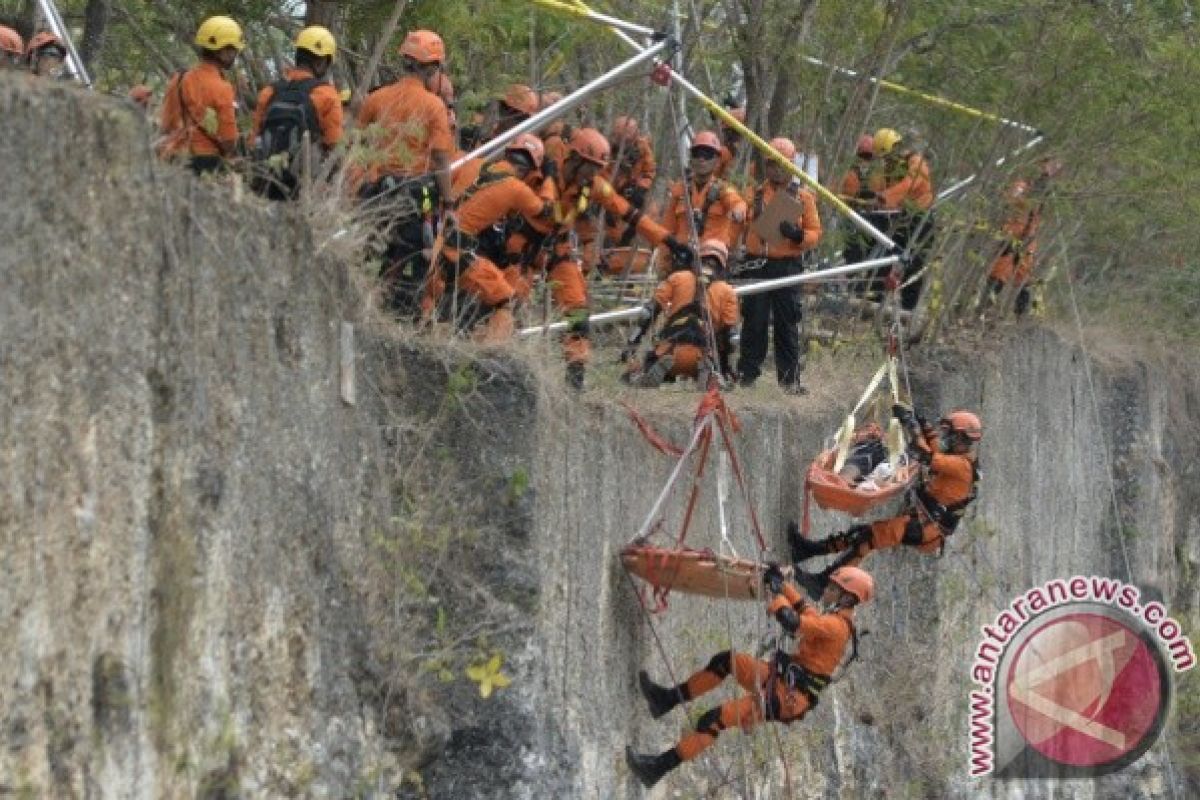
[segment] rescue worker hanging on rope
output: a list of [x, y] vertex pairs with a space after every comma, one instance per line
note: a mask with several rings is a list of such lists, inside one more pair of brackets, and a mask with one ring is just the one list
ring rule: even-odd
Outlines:
[[434, 243], [434, 222], [451, 196], [449, 165], [454, 146], [447, 107], [434, 89], [447, 55], [439, 34], [426, 30], [409, 31], [400, 49], [404, 64], [404, 75], [394, 83], [375, 90], [366, 100], [356, 120], [366, 145], [352, 169], [364, 209], [379, 216], [385, 245], [381, 272], [390, 307], [403, 318], [417, 315], [419, 296], [428, 271], [427, 253]]
[[[737, 344], [739, 315], [738, 301], [733, 288], [724, 280], [729, 248], [721, 240], [709, 239], [701, 243], [698, 253], [701, 265], [700, 284], [706, 291], [702, 294], [697, 293], [697, 274], [691, 267], [679, 265], [656, 289], [653, 298], [643, 310], [643, 322], [627, 342], [629, 348], [636, 348], [660, 314], [667, 315], [654, 347], [643, 364], [633, 361], [622, 377], [622, 381], [650, 388], [659, 386], [664, 380], [685, 377], [696, 379], [702, 389], [706, 389], [711, 366], [706, 362], [706, 354], [716, 346], [716, 367], [725, 381], [733, 378], [731, 359]], [[624, 356], [632, 356], [628, 348]]]
[[453, 299], [456, 291], [463, 302], [448, 304], [457, 306], [456, 328], [468, 329], [480, 318], [487, 319], [483, 341], [490, 343], [502, 342], [511, 337], [514, 325], [512, 305], [515, 291], [499, 267], [505, 260], [504, 221], [512, 214], [520, 214], [528, 224], [544, 232], [551, 228], [552, 204], [535, 193], [525, 180], [543, 167], [544, 146], [536, 136], [527, 133], [519, 136], [508, 146], [502, 159], [484, 166], [476, 182], [464, 192], [442, 235], [443, 243], [437, 265], [427, 285], [428, 309], [447, 305], [445, 298]]
[[932, 245], [934, 231], [933, 204], [935, 198], [928, 163], [917, 147], [914, 133], [901, 134], [891, 128], [882, 128], [873, 135], [874, 157], [881, 160], [883, 187], [872, 194], [875, 209], [891, 215], [890, 236], [899, 248], [908, 255], [907, 263], [898, 279], [901, 283], [900, 298], [902, 309], [911, 311], [916, 307], [924, 281], [923, 271]]
[[235, 111], [235, 90], [222, 73], [231, 69], [245, 43], [241, 27], [230, 17], [216, 16], [204, 21], [197, 31], [194, 42], [200, 62], [191, 69], [175, 73], [168, 82], [164, 92], [160, 125], [161, 139], [158, 148], [159, 157], [170, 160], [184, 160], [196, 174], [207, 174], [224, 170], [237, 149], [238, 139]]
[[716, 175], [722, 145], [716, 134], [710, 131], [700, 131], [693, 140], [689, 152], [689, 163], [685, 180], [676, 182], [671, 186], [666, 206], [661, 218], [663, 227], [673, 236], [681, 240], [689, 240], [694, 230], [697, 240], [716, 239], [723, 241], [729, 249], [734, 247], [739, 225], [745, 222], [747, 210], [745, 202], [734, 187]]
[[839, 567], [859, 564], [870, 552], [903, 545], [914, 547], [924, 553], [941, 553], [948, 537], [955, 532], [967, 507], [974, 501], [979, 478], [977, 445], [983, 439], [980, 418], [968, 410], [955, 410], [943, 417], [936, 428], [914, 415], [909, 406], [898, 404], [893, 407], [893, 414], [905, 431], [909, 444], [909, 455], [922, 465], [921, 476], [909, 495], [906, 509], [895, 517], [855, 526], [819, 541], [803, 538], [795, 522], [790, 523], [787, 534], [792, 560], [798, 563], [818, 556], [841, 554], [828, 567], [817, 573], [803, 573], [797, 565], [797, 580], [814, 592], [820, 592]]
[[611, 157], [610, 144], [603, 134], [592, 128], [580, 128], [572, 132], [568, 156], [561, 165], [549, 160], [545, 162], [555, 189], [554, 229], [541, 248], [546, 252], [545, 269], [555, 307], [568, 318], [569, 328], [563, 341], [568, 383], [576, 389], [582, 389], [585, 370], [590, 357], [590, 343], [588, 323], [589, 305], [587, 286], [579, 256], [579, 226], [590, 228], [593, 203], [598, 210], [622, 219], [654, 246], [664, 245], [675, 261], [691, 265], [696, 255], [691, 248], [629, 204], [602, 175]]
[[[284, 70], [283, 79], [261, 89], [255, 110], [253, 131], [256, 168], [252, 188], [273, 200], [296, 199], [304, 174], [313, 175], [322, 158], [329, 158], [343, 137], [343, 111], [339, 91], [326, 79], [337, 52], [336, 39], [325, 27], [312, 26], [302, 30], [295, 39], [294, 67]], [[305, 148], [302, 136], [308, 133], [309, 143]]]
[[[740, 278], [756, 281], [790, 277], [804, 271], [803, 255], [817, 246], [823, 232], [815, 198], [809, 190], [801, 187], [779, 163], [770, 158], [765, 165], [766, 180], [762, 184], [747, 191], [745, 197], [750, 209], [745, 241], [747, 263], [756, 265], [739, 273]], [[752, 386], [759, 376], [768, 350], [768, 330], [772, 331], [777, 380], [785, 392], [801, 394], [805, 391], [800, 381], [800, 346], [798, 325], [801, 321], [802, 297], [799, 287], [787, 287], [744, 297], [742, 303], [744, 325], [738, 371], [742, 386]], [[801, 204], [803, 211], [793, 219], [785, 219], [778, 224], [779, 242], [770, 245], [754, 228], [753, 223], [762, 216], [776, 195], [784, 192]], [[770, 146], [790, 161], [795, 158], [797, 149], [791, 140], [781, 137], [771, 140]]]
[[747, 693], [702, 713], [693, 732], [684, 735], [675, 746], [657, 755], [641, 754], [626, 747], [626, 762], [632, 772], [647, 789], [682, 763], [693, 760], [711, 746], [723, 731], [736, 726], [747, 732], [766, 721], [788, 725], [801, 719], [818, 704], [819, 694], [830, 684], [849, 647], [856, 650], [855, 610], [874, 596], [874, 581], [870, 575], [857, 567], [845, 566], [833, 573], [818, 605], [810, 602], [792, 582], [786, 580], [777, 566], [771, 565], [764, 574], [764, 589], [768, 598], [767, 613], [780, 624], [786, 637], [795, 637], [795, 647], [778, 649], [770, 661], [728, 650], [715, 654], [705, 667], [674, 688], [657, 685], [645, 671], [639, 673], [639, 685], [654, 719], [719, 687], [731, 675]]

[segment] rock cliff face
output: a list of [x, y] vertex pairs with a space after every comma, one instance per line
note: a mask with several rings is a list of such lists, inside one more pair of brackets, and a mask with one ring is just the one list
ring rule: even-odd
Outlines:
[[[681, 713], [651, 722], [635, 690], [636, 669], [680, 677], [724, 647], [753, 648], [769, 628], [758, 606], [676, 597], [651, 628], [616, 557], [652, 506], [673, 462], [653, 451], [606, 392], [566, 398], [529, 366], [531, 353], [490, 354], [407, 341], [369, 319], [351, 267], [330, 257], [293, 209], [268, 208], [153, 165], [146, 136], [132, 110], [62, 89], [0, 80], [0, 167], [9, 200], [0, 209], [0, 637], [0, 793], [40, 797], [641, 797], [620, 759], [623, 744], [665, 748], [685, 724]], [[941, 560], [902, 551], [872, 558], [881, 596], [862, 616], [862, 657], [803, 724], [749, 737], [727, 734], [703, 761], [670, 778], [655, 796], [782, 796], [809, 797], [1183, 797], [1200, 795], [1196, 673], [1177, 680], [1175, 712], [1164, 739], [1134, 767], [1108, 778], [1046, 786], [967, 779], [967, 672], [980, 629], [1014, 596], [1051, 578], [1094, 573], [1128, 579], [1162, 600], [1191, 633], [1200, 621], [1200, 428], [1200, 367], [1193, 354], [1091, 353], [1053, 330], [1021, 329], [970, 355], [928, 348], [914, 356], [913, 389], [921, 408], [979, 407], [988, 428], [978, 509]], [[782, 552], [782, 523], [800, 512], [803, 466], [846, 409], [821, 400], [774, 402], [734, 396], [739, 452], [770, 547]], [[717, 485], [725, 487], [729, 542], [746, 556], [756, 551], [730, 470], [712, 461], [688, 543], [721, 549]], [[634, 398], [668, 437], [685, 440], [696, 397]], [[484, 700], [463, 668], [496, 654], [512, 684]], [[670, 498], [663, 536], [675, 535], [684, 491]], [[815, 515], [818, 532], [841, 524], [830, 515]], [[854, 375], [832, 389], [849, 401]]]

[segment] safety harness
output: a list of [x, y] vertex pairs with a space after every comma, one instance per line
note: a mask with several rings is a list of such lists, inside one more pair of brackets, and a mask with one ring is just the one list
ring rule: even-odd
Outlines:
[[966, 509], [977, 497], [978, 485], [981, 475], [977, 461], [972, 461], [972, 481], [970, 491], [964, 499], [950, 504], [944, 504], [936, 500], [928, 491], [922, 481], [912, 489], [914, 501], [911, 516], [920, 525], [922, 516], [938, 525], [943, 536], [948, 537], [954, 533], [962, 519]]
[[[713, 177], [711, 180], [703, 202], [700, 208], [693, 209], [693, 222], [699, 239], [703, 240], [709, 212], [712, 206], [720, 200], [727, 183], [722, 179]], [[686, 185], [681, 188], [681, 192], [691, 190]], [[681, 200], [682, 196], [676, 198], [676, 203]]]

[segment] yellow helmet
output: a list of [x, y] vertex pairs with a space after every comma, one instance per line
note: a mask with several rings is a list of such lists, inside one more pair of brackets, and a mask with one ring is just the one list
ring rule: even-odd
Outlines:
[[889, 128], [881, 128], [875, 132], [873, 137], [874, 149], [874, 155], [879, 156], [888, 155], [894, 149], [895, 145], [902, 141], [902, 137], [896, 130]]
[[337, 48], [335, 38], [327, 28], [320, 26], [311, 26], [302, 30], [297, 36], [294, 44], [297, 49], [305, 50], [319, 57], [328, 57], [333, 58], [336, 54]]
[[214, 16], [205, 20], [196, 32], [195, 43], [200, 48], [211, 51], [217, 51], [231, 46], [240, 52], [245, 45], [242, 29], [237, 22], [226, 16]]

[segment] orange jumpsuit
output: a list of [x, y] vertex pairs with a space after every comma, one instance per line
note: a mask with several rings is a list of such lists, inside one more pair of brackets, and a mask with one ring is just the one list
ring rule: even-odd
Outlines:
[[1029, 185], [1024, 181], [1019, 181], [1009, 189], [1007, 200], [1009, 214], [1001, 229], [1004, 247], [993, 262], [989, 276], [994, 281], [1002, 285], [1011, 282], [1022, 288], [1028, 281], [1036, 262], [1037, 248], [1037, 234], [1041, 225], [1041, 208], [1029, 195]]
[[822, 227], [815, 197], [809, 189], [801, 188], [794, 196], [803, 204], [803, 214], [792, 221], [805, 232], [802, 243], [787, 239], [779, 244], [769, 247], [749, 224], [759, 217], [774, 198], [777, 188], [768, 181], [753, 189], [748, 189], [744, 197], [750, 212], [745, 227], [745, 244], [748, 255], [755, 258], [780, 259], [794, 260], [817, 245], [822, 235]]
[[[478, 181], [467, 189], [455, 212], [456, 222], [451, 225], [440, 256], [451, 270], [460, 265], [464, 252], [471, 251], [470, 264], [458, 274], [458, 289], [493, 311], [489, 319], [487, 337], [490, 341], [505, 338], [511, 334], [512, 320], [511, 308], [500, 312], [514, 297], [514, 290], [499, 267], [490, 259], [475, 251], [479, 235], [496, 223], [515, 213], [520, 214], [534, 227], [549, 230], [550, 205], [518, 177], [509, 162], [502, 160], [483, 168]], [[427, 309], [435, 306], [445, 289], [445, 276], [436, 269], [427, 285]]]
[[783, 663], [791, 667], [789, 674], [805, 673], [813, 679], [802, 687], [781, 673], [780, 662], [767, 662], [743, 653], [724, 651], [714, 656], [706, 667], [689, 677], [683, 687], [683, 696], [690, 700], [716, 689], [730, 673], [747, 693], [708, 711], [698, 719], [695, 731], [687, 734], [677, 743], [675, 750], [681, 761], [691, 761], [713, 744], [721, 731], [736, 726], [747, 732], [766, 720], [789, 724], [802, 718], [817, 703], [817, 693], [831, 678], [843, 658], [846, 648], [854, 636], [853, 609], [843, 608], [827, 613], [819, 612], [792, 583], [785, 583], [781, 594], [774, 596], [768, 606], [768, 614], [772, 615], [789, 606], [798, 611], [799, 626], [796, 632], [796, 648]]
[[[619, 194], [625, 195], [632, 186], [644, 196], [648, 195], [653, 185], [657, 172], [652, 143], [647, 136], [639, 136], [636, 140], [620, 145], [613, 143], [614, 158], [620, 151], [621, 161], [610, 166], [605, 175]], [[606, 239], [609, 246], [627, 246], [635, 233], [619, 218], [610, 217], [607, 221]]]
[[552, 234], [557, 237], [549, 260], [547, 276], [555, 306], [577, 323], [564, 340], [564, 354], [569, 364], [584, 364], [590, 359], [590, 348], [585, 325], [579, 324], [586, 315], [589, 303], [586, 280], [571, 237], [580, 238], [578, 228], [590, 229], [589, 211], [595, 206], [613, 216], [632, 221], [638, 233], [655, 246], [662, 244], [670, 235], [669, 231], [633, 208], [603, 176], [596, 176], [588, 186], [563, 185], [561, 165], [556, 183], [557, 200], [554, 205], [554, 229]]
[[[696, 295], [696, 274], [689, 270], [677, 270], [660, 283], [654, 292], [653, 299], [666, 317], [660, 339], [656, 344], [654, 354], [656, 359], [672, 354], [674, 363], [667, 375], [671, 377], [696, 377], [706, 348], [686, 339], [704, 335], [703, 320], [677, 319], [677, 325], [695, 327], [690, 338], [685, 334], [682, 341], [672, 334], [672, 319], [694, 302]], [[725, 332], [730, 331], [738, 325], [740, 318], [738, 299], [732, 287], [722, 279], [709, 284], [706, 294], [707, 307], [715, 338], [719, 346]]]
[[945, 507], [959, 506], [972, 497], [976, 478], [974, 461], [969, 455], [937, 452], [937, 432], [929, 429], [913, 442], [923, 453], [922, 460], [928, 461], [924, 476], [916, 493], [916, 499], [904, 514], [871, 523], [869, 540], [858, 545], [854, 556], [841, 563], [856, 565], [871, 551], [895, 547], [901, 544], [912, 546], [925, 553], [938, 552], [944, 547], [946, 537], [953, 533], [953, 522], [948, 529], [935, 519], [936, 509], [929, 508], [921, 497]]
[[[317, 115], [322, 134], [321, 145], [327, 150], [334, 148], [341, 140], [343, 133], [343, 111], [340, 96], [337, 89], [329, 82], [320, 82], [312, 91], [310, 96]], [[255, 109], [253, 131], [256, 137], [261, 134], [267, 111], [274, 94], [274, 85], [268, 85], [260, 91]], [[284, 80], [296, 82], [311, 80], [315, 77], [310, 70], [302, 68], [291, 68], [284, 71]]]
[[919, 153], [908, 153], [901, 161], [893, 163], [885, 167], [884, 177], [885, 187], [879, 191], [881, 207], [886, 210], [903, 210], [912, 212], [928, 210], [933, 205], [934, 195], [928, 163]]
[[[699, 241], [712, 238], [723, 240], [732, 251], [735, 244], [740, 223], [734, 217], [744, 220], [747, 209], [745, 202], [734, 187], [713, 175], [701, 186], [690, 183], [690, 209], [704, 216], [697, 232]], [[689, 204], [684, 196], [685, 188], [683, 182], [676, 182], [671, 187], [666, 207], [661, 217], [662, 227], [671, 235], [684, 242], [690, 240], [692, 227], [688, 218]], [[670, 264], [669, 259], [664, 258], [661, 263]]]
[[160, 124], [160, 131], [165, 138], [159, 147], [159, 156], [168, 159], [186, 155], [194, 162], [207, 163], [211, 168], [222, 156], [223, 151], [230, 152], [236, 147], [238, 135], [235, 114], [235, 91], [218, 66], [208, 61], [202, 61], [191, 69], [172, 76], [164, 92]]
[[844, 175], [838, 188], [839, 197], [847, 203], [863, 203], [860, 194], [866, 190], [878, 192], [885, 188], [883, 177], [880, 171], [874, 168], [874, 161], [859, 159]]
[[357, 126], [363, 133], [368, 155], [367, 164], [358, 166], [368, 182], [373, 182], [386, 175], [409, 177], [429, 173], [432, 169], [432, 155], [436, 150], [448, 155], [455, 149], [446, 105], [438, 95], [427, 90], [419, 78], [413, 75], [406, 75], [394, 83], [377, 89], [368, 96], [357, 118]]

